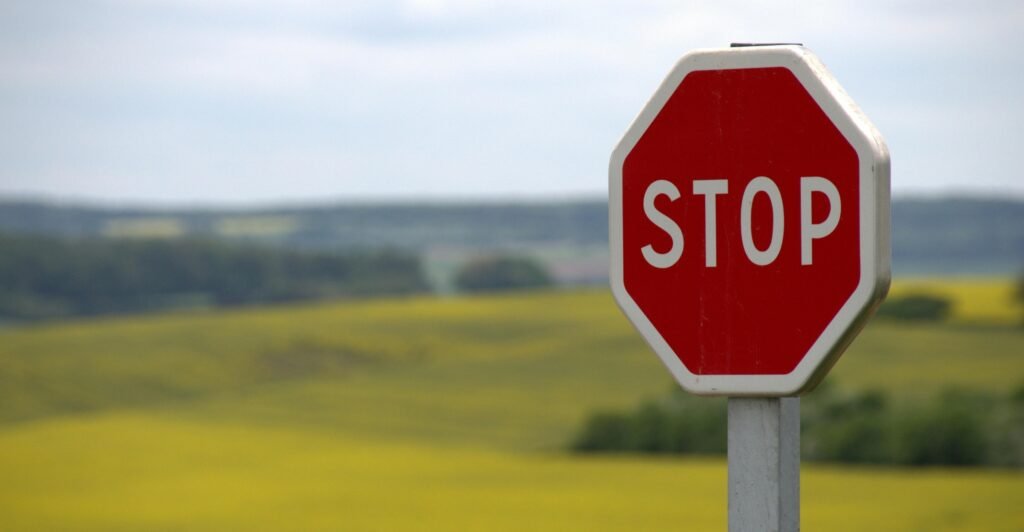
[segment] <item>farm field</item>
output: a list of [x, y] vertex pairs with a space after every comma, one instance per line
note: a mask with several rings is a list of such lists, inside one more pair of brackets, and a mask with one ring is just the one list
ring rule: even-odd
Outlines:
[[[0, 487], [0, 529], [158, 530], [162, 529], [723, 530], [725, 522], [725, 469], [723, 460], [572, 456], [562, 449], [586, 414], [600, 408], [629, 408], [644, 399], [663, 395], [673, 384], [603, 290], [462, 298], [385, 300], [89, 320], [0, 332]], [[957, 300], [948, 324], [871, 323], [835, 368], [828, 382], [843, 389], [879, 388], [909, 400], [956, 385], [1008, 394], [1024, 385], [1024, 336], [1007, 280], [924, 280], [896, 282], [892, 294], [933, 289]], [[807, 464], [802, 471], [802, 520], [806, 530], [1024, 530], [1024, 476], [1019, 471], [857, 468]]]
[[[243, 423], [186, 420], [170, 415], [130, 412], [40, 423], [1, 434], [3, 484], [0, 488], [0, 508], [4, 529], [161, 530], [165, 529], [498, 530], [725, 530], [725, 468], [722, 460], [617, 458], [576, 458], [559, 454], [502, 452], [483, 448], [365, 439], [311, 429]], [[994, 471], [949, 470], [905, 471], [803, 466], [803, 523], [806, 530], [854, 531], [871, 530], [1021, 530], [1024, 481], [1019, 474]]]

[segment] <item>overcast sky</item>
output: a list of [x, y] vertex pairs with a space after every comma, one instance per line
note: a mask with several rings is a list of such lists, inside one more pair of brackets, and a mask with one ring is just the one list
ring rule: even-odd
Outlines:
[[886, 137], [893, 157], [893, 187], [896, 194], [961, 192], [1024, 195], [1024, 59], [1024, 2], [1012, 1], [689, 2], [509, 1], [428, 0], [327, 2], [258, 0], [4, 1], [0, 3], [0, 194], [117, 202], [237, 204], [393, 198], [596, 197], [606, 193], [608, 156], [617, 140], [679, 56], [691, 49], [725, 46], [734, 41], [800, 41], [817, 53]]

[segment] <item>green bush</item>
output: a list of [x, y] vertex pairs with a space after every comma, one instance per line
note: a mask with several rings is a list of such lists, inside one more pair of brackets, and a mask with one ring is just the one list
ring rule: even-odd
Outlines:
[[726, 449], [726, 402], [722, 399], [692, 398], [677, 392], [662, 402], [646, 402], [631, 412], [625, 413], [600, 412], [589, 417], [580, 433], [575, 437], [571, 445], [572, 450], [590, 452], [632, 452], [658, 454], [669, 453], [706, 454], [723, 454]]
[[631, 414], [628, 418], [626, 441], [626, 450], [648, 453], [666, 453], [670, 447], [669, 436], [669, 430], [670, 423], [668, 413], [659, 405], [652, 403], [648, 403], [643, 405]]
[[942, 321], [948, 318], [952, 309], [952, 303], [949, 299], [929, 294], [913, 294], [896, 298], [890, 298], [882, 304], [878, 311], [878, 317], [906, 321]]
[[992, 440], [991, 454], [995, 459], [992, 465], [1024, 467], [1024, 385], [1021, 385], [1012, 393], [1003, 410], [993, 413], [993, 424], [997, 429]]
[[553, 279], [543, 266], [533, 259], [523, 257], [503, 256], [491, 256], [474, 259], [468, 262], [457, 271], [454, 281], [456, 288], [462, 292], [492, 292], [546, 287], [553, 284]]
[[678, 390], [669, 404], [671, 414], [669, 432], [669, 452], [695, 454], [722, 454], [726, 452], [727, 434], [727, 404], [725, 398], [703, 398], [686, 395]]
[[803, 443], [803, 455], [811, 460], [851, 463], [890, 463], [894, 446], [891, 418], [888, 407], [888, 400], [882, 392], [868, 391], [848, 397], [841, 397], [827, 393], [817, 398], [804, 401], [802, 421]]
[[576, 436], [571, 445], [572, 450], [581, 452], [612, 451], [623, 451], [628, 448], [626, 440], [630, 432], [629, 421], [626, 415], [609, 412], [599, 412], [589, 417], [580, 433]]
[[959, 391], [949, 391], [922, 409], [905, 413], [897, 427], [898, 450], [894, 461], [899, 464], [915, 466], [936, 465], [969, 466], [990, 463], [989, 446], [990, 434], [986, 433], [986, 418], [994, 406], [990, 400], [984, 397]]

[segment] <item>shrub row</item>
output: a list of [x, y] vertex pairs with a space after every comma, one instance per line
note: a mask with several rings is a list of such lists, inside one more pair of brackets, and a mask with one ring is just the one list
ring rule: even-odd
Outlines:
[[[1024, 467], [1024, 387], [1005, 398], [963, 390], [949, 390], [922, 402], [894, 406], [884, 393], [876, 391], [847, 394], [825, 387], [803, 398], [801, 408], [801, 449], [803, 458], [812, 461], [913, 466], [977, 466]], [[726, 453], [726, 400], [722, 398], [698, 398], [674, 392], [663, 400], [644, 403], [630, 412], [600, 412], [590, 415], [571, 442], [571, 449], [578, 452], [611, 452], [701, 454], [719, 455]]]

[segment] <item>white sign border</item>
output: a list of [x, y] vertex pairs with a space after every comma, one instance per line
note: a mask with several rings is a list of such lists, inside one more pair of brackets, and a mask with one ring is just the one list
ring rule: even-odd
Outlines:
[[[888, 149], [881, 135], [816, 56], [803, 46], [780, 45], [701, 50], [690, 52], [680, 59], [635, 119], [612, 152], [609, 174], [609, 195], [610, 281], [614, 298], [622, 310], [682, 387], [689, 392], [701, 395], [757, 396], [790, 396], [805, 393], [817, 385], [868, 320], [887, 293], [890, 282], [890, 161]], [[754, 68], [783, 67], [791, 71], [856, 151], [859, 162], [860, 193], [861, 277], [854, 291], [797, 366], [787, 375], [700, 375], [690, 372], [628, 293], [624, 283], [622, 204], [622, 170], [626, 158], [685, 77], [695, 71]]]

